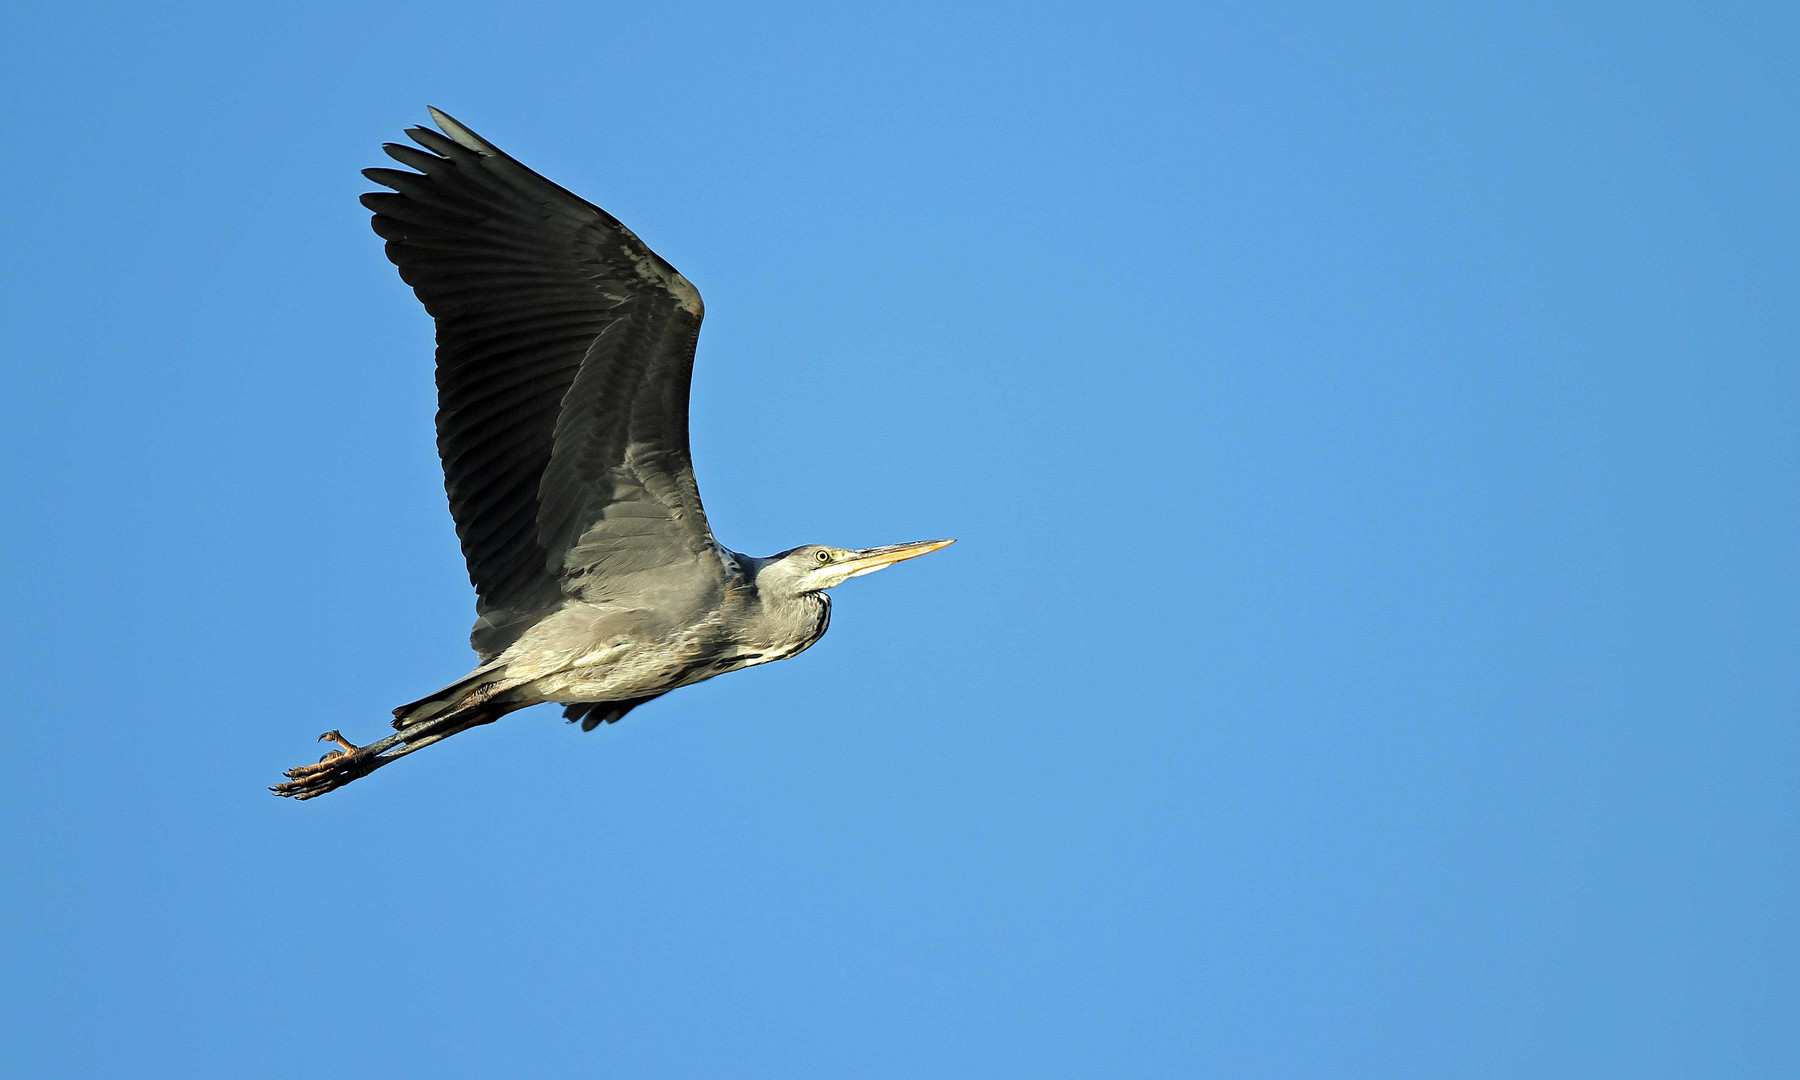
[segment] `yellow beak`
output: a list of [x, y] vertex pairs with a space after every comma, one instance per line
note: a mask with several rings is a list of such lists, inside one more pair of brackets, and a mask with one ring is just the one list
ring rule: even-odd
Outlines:
[[837, 564], [852, 571], [845, 580], [873, 572], [902, 561], [918, 557], [940, 549], [956, 542], [953, 538], [933, 540], [865, 549]]

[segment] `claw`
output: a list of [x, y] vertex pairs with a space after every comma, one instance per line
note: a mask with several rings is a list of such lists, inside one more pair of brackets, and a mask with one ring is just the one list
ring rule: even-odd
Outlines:
[[318, 759], [322, 761], [328, 761], [344, 754], [353, 754], [363, 748], [346, 739], [338, 731], [336, 726], [327, 733], [321, 734], [314, 742], [334, 742], [343, 747], [342, 751], [334, 752]]
[[285, 771], [287, 781], [269, 789], [276, 794], [305, 800], [326, 792], [372, 770], [373, 766], [363, 760], [367, 756], [362, 749], [345, 738], [335, 729], [321, 734], [316, 741], [333, 743], [340, 748], [327, 753], [317, 764], [297, 766]]
[[[332, 790], [373, 770], [377, 763], [353, 746], [348, 750], [333, 751], [316, 764], [297, 766], [285, 771], [286, 780], [269, 789], [275, 794], [305, 800]], [[334, 741], [345, 746], [351, 745], [339, 735]]]

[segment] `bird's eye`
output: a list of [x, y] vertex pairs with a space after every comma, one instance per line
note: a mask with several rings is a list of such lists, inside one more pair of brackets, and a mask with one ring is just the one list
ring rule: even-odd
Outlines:
[[820, 564], [829, 564], [832, 560], [832, 554], [828, 551], [822, 550], [817, 553], [816, 558]]

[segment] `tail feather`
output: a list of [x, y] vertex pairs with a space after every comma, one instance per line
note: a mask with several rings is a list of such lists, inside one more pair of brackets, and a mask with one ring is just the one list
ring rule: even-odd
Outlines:
[[425, 697], [394, 709], [392, 725], [396, 731], [453, 711], [459, 711], [486, 703], [497, 693], [509, 688], [504, 663], [494, 662], [478, 667], [460, 679]]

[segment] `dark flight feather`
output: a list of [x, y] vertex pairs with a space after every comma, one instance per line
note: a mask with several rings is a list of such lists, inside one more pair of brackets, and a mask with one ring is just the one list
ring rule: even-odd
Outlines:
[[694, 574], [717, 576], [717, 557], [692, 472], [686, 420], [692, 361], [703, 309], [695, 288], [616, 219], [514, 160], [449, 117], [432, 110], [447, 135], [417, 127], [406, 132], [421, 148], [388, 144], [388, 156], [417, 172], [375, 167], [364, 175], [391, 190], [362, 196], [388, 256], [437, 322], [438, 444], [450, 503], [481, 615], [471, 641], [482, 656], [498, 654], [569, 589], [588, 588], [598, 578], [691, 561]]

